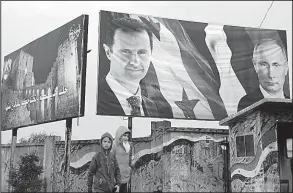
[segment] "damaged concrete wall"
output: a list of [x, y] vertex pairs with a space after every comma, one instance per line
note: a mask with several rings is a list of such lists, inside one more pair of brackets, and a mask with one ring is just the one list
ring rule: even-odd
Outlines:
[[[233, 192], [280, 192], [279, 164], [278, 161], [278, 148], [276, 136], [277, 121], [284, 122], [292, 122], [292, 111], [288, 109], [280, 110], [266, 108], [264, 109], [253, 111], [242, 119], [230, 125], [230, 134], [229, 138], [230, 150], [230, 157], [231, 187]], [[247, 136], [252, 135], [253, 147], [253, 151], [251, 155], [240, 155], [239, 144], [239, 140], [237, 143], [237, 137]]]
[[138, 138], [133, 141], [134, 148], [133, 157], [134, 168], [131, 182], [132, 192], [151, 192], [156, 191], [158, 187], [162, 187], [164, 192], [224, 192], [224, 180], [223, 176], [224, 166], [224, 151], [221, 147], [221, 143], [229, 135], [227, 130], [204, 129], [188, 128], [172, 128], [169, 121], [157, 122], [152, 125], [152, 133], [150, 137], [146, 138]]

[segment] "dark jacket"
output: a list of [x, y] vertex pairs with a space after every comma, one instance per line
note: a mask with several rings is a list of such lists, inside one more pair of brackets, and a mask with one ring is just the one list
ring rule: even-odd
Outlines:
[[105, 133], [101, 138], [101, 147], [102, 151], [98, 153], [92, 158], [88, 173], [88, 190], [91, 191], [93, 186], [94, 191], [97, 192], [99, 191], [112, 192], [116, 184], [117, 185], [121, 186], [121, 176], [117, 160], [115, 156], [109, 153], [112, 147], [107, 150], [103, 149], [102, 144], [102, 142], [103, 138], [108, 137], [111, 139], [113, 145], [113, 140], [112, 136], [108, 133]]
[[[243, 109], [259, 101], [264, 98], [264, 97], [259, 87], [257, 90], [256, 88], [256, 90], [252, 92], [247, 94], [241, 98], [238, 104], [237, 112], [238, 112]], [[289, 97], [284, 94], [285, 99], [286, 98], [290, 98]]]
[[[98, 93], [97, 114], [100, 115], [117, 115], [121, 116], [126, 114], [125, 113], [118, 99], [110, 87], [105, 79], [104, 80], [103, 78], [99, 84]], [[158, 112], [157, 105], [150, 99], [142, 95], [142, 107], [144, 112], [144, 116], [149, 117], [159, 117]]]
[[120, 126], [116, 131], [115, 139], [113, 147], [111, 150], [111, 153], [113, 153], [117, 159], [119, 167], [121, 174], [121, 183], [124, 184], [124, 183], [128, 183], [130, 178], [131, 172], [131, 166], [130, 168], [131, 163], [132, 149], [132, 145], [130, 141], [130, 149], [128, 153], [126, 151], [121, 141], [121, 137], [123, 134], [128, 132], [129, 133], [131, 132], [128, 128], [124, 126]]

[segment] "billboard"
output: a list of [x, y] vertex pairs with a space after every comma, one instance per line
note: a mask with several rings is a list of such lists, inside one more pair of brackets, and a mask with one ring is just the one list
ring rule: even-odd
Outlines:
[[55, 30], [39, 38], [6, 56], [4, 58], [3, 72], [1, 78], [1, 117], [2, 130], [6, 130], [55, 121], [82, 116], [84, 115], [85, 82], [87, 42], [88, 20], [88, 15], [82, 15], [77, 18], [69, 22]]
[[98, 81], [97, 94], [97, 115], [168, 118], [198, 120], [220, 120], [246, 107], [263, 98], [289, 98], [289, 81], [286, 31], [282, 30], [263, 29], [210, 24], [149, 16], [105, 11], [100, 11], [99, 53]]

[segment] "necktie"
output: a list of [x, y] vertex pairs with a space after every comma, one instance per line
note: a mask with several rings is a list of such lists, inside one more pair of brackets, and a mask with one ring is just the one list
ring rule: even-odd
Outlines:
[[138, 96], [132, 96], [126, 99], [130, 105], [132, 109], [131, 111], [131, 115], [136, 116], [141, 116], [140, 105], [140, 97]]

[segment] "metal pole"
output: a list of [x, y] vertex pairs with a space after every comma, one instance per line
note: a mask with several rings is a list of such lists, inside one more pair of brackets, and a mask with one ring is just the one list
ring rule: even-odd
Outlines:
[[230, 150], [229, 147], [229, 141], [228, 143], [227, 138], [224, 142], [225, 147], [224, 156], [225, 172], [225, 192], [230, 192], [230, 177], [229, 160], [230, 162], [229, 157]]
[[[0, 64], [0, 140], [1, 142], [2, 136], [1, 138], [2, 130], [2, 112], [3, 114], [2, 110], [3, 106], [2, 108], [2, 98], [3, 100], [2, 96], [3, 98], [2, 93], [2, 68], [4, 69], [4, 67], [2, 67], [2, 62]], [[0, 175], [0, 190], [2, 190], [2, 175]], [[0, 169], [2, 172], [2, 164], [0, 164]], [[0, 147], [1, 147], [1, 143], [0, 142]]]
[[[132, 130], [132, 118], [134, 117], [128, 117], [128, 128], [131, 132]], [[127, 186], [129, 186], [127, 188], [129, 193], [131, 192], [131, 178], [132, 172], [131, 170], [129, 181]], [[132, 139], [132, 132], [131, 135], [130, 139]], [[131, 148], [132, 150], [134, 149], [132, 148]]]
[[64, 192], [69, 192], [69, 182], [70, 170], [69, 172], [70, 164], [70, 157], [71, 143], [72, 125], [72, 118], [68, 118], [67, 120], [66, 118], [66, 124], [65, 141], [65, 146], [64, 163], [64, 171], [63, 175], [64, 183]]
[[228, 192], [231, 192], [231, 182], [230, 167], [230, 146], [228, 140], [227, 143], [227, 170], [228, 184]]
[[128, 129], [132, 131], [132, 121], [133, 117], [128, 117]]
[[[14, 169], [15, 155], [16, 146], [17, 138], [17, 129], [19, 128], [16, 128], [12, 130], [12, 135], [11, 146], [10, 161], [9, 179], [10, 182], [11, 179], [11, 174], [13, 167]], [[8, 191], [11, 192], [12, 192], [12, 188], [10, 184], [9, 183]]]

